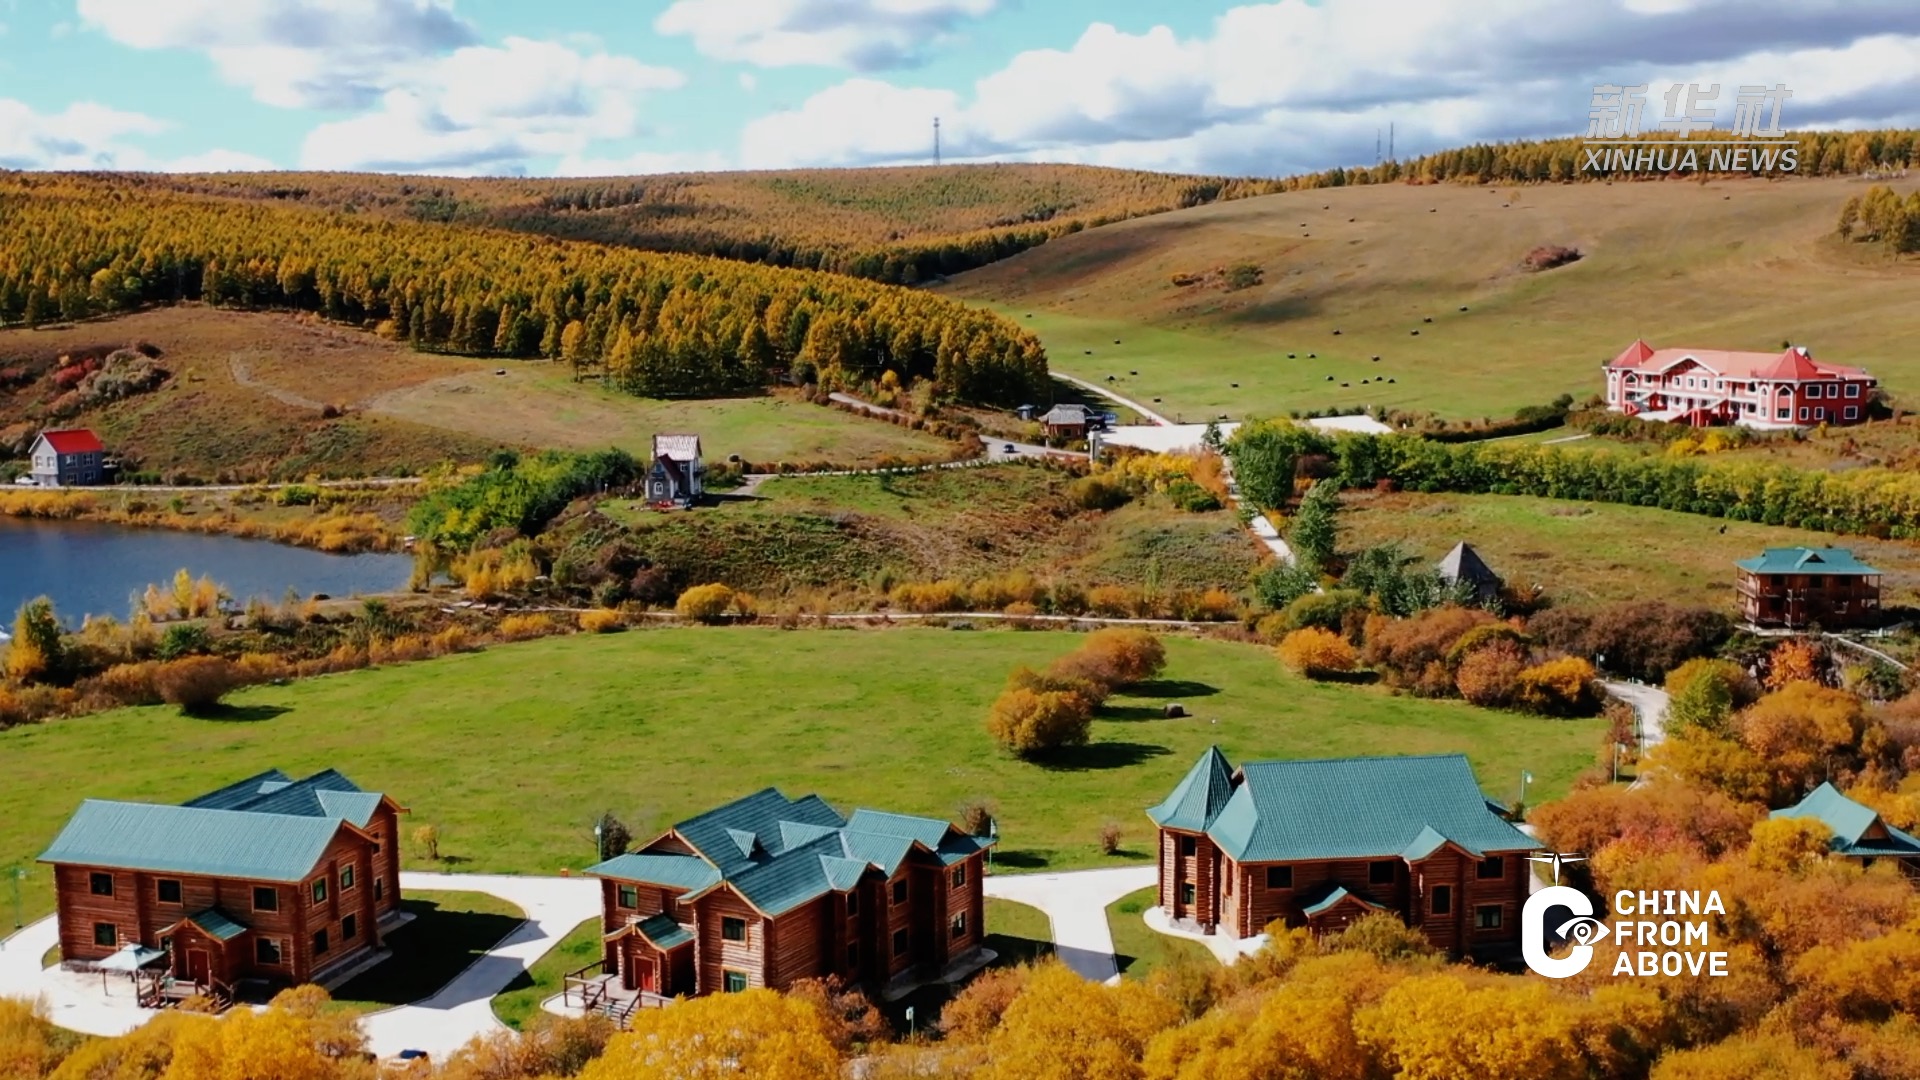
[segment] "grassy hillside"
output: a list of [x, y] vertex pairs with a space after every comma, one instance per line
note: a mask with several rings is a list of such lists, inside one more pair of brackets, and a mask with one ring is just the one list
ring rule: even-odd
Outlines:
[[[1189, 418], [1359, 405], [1428, 409], [1463, 418], [1505, 414], [1565, 392], [1581, 397], [1599, 390], [1598, 368], [1639, 335], [1657, 345], [1776, 350], [1788, 339], [1822, 357], [1871, 369], [1894, 394], [1920, 395], [1920, 359], [1908, 345], [1920, 330], [1920, 271], [1831, 238], [1842, 202], [1865, 187], [1857, 179], [1833, 178], [1777, 181], [1656, 182], [1509, 187], [1384, 185], [1299, 191], [1182, 211], [1084, 232], [962, 276], [943, 289], [948, 295], [992, 304], [1043, 338], [1054, 370], [1100, 381]], [[1584, 258], [1539, 274], [1519, 268], [1528, 251], [1545, 244], [1575, 247]], [[1229, 292], [1220, 272], [1240, 264], [1259, 267], [1261, 283]]]
[[150, 392], [84, 409], [62, 422], [94, 427], [113, 450], [141, 470], [214, 479], [300, 478], [309, 474], [351, 476], [424, 470], [441, 461], [477, 461], [498, 446], [646, 451], [655, 431], [697, 431], [710, 459], [872, 461], [884, 456], [940, 455], [948, 445], [931, 436], [774, 395], [671, 401], [644, 399], [573, 381], [565, 364], [486, 361], [418, 352], [368, 333], [304, 317], [184, 306], [52, 329], [0, 331], [0, 369], [29, 375], [23, 383], [0, 379], [0, 458], [20, 450], [49, 419], [59, 356], [100, 355], [138, 341], [157, 346], [168, 380]]
[[222, 174], [143, 177], [142, 183], [178, 190], [423, 220], [485, 225], [566, 238], [840, 272], [906, 284], [975, 267], [1081, 228], [1220, 199], [1277, 190], [1272, 182], [1153, 173], [1076, 165], [995, 164], [859, 169], [697, 173], [599, 179], [520, 180], [311, 173]]
[[[1398, 698], [1376, 688], [1312, 683], [1287, 675], [1263, 647], [1173, 638], [1163, 679], [1112, 701], [1088, 745], [1043, 768], [999, 753], [982, 730], [986, 708], [1015, 664], [1041, 665], [1077, 644], [1075, 635], [1010, 631], [666, 629], [547, 641], [243, 691], [224, 719], [188, 719], [169, 707], [128, 710], [0, 732], [0, 752], [13, 778], [0, 788], [0, 867], [34, 859], [83, 797], [178, 800], [274, 765], [299, 774], [330, 766], [410, 807], [407, 826], [438, 825], [444, 869], [553, 874], [593, 859], [592, 820], [610, 809], [638, 835], [763, 786], [821, 795], [842, 809], [860, 805], [945, 817], [976, 796], [999, 801], [1000, 869], [1098, 866], [1101, 823], [1120, 822], [1128, 856], [1142, 859], [1151, 831], [1142, 811], [1164, 796], [1209, 743], [1236, 759], [1465, 751], [1494, 798], [1511, 799], [1522, 768], [1534, 773], [1531, 800], [1560, 794], [1592, 757], [1600, 722], [1548, 720], [1480, 710], [1461, 703]], [[43, 867], [26, 880], [28, 914], [49, 911], [52, 893]], [[1159, 719], [1168, 700], [1184, 703], [1192, 718]], [[430, 867], [408, 846], [409, 867]]]

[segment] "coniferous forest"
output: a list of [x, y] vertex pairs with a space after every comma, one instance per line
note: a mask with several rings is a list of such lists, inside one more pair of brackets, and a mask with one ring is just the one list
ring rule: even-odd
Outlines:
[[997, 315], [933, 295], [841, 276], [685, 255], [655, 253], [513, 233], [172, 192], [137, 180], [19, 173], [0, 175], [0, 323], [38, 325], [181, 300], [233, 307], [287, 307], [315, 312], [422, 348], [476, 355], [563, 359], [581, 368], [598, 368], [630, 392], [656, 397], [709, 396], [759, 387], [783, 369], [799, 376], [836, 369], [865, 380], [893, 370], [900, 378], [930, 379], [939, 394], [958, 399], [1007, 405], [1039, 396], [1046, 379], [1046, 354], [1036, 338]]

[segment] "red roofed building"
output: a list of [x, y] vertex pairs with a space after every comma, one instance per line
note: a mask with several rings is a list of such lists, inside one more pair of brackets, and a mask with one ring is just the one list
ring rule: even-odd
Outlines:
[[30, 451], [30, 474], [38, 487], [79, 486], [101, 484], [105, 478], [105, 447], [92, 431], [86, 429], [46, 430], [36, 440]]
[[1774, 430], [1864, 422], [1878, 382], [1863, 369], [1818, 362], [1801, 346], [1774, 353], [1672, 348], [1657, 350], [1638, 340], [1606, 365], [1606, 399], [1610, 410], [1645, 419], [1702, 425], [1731, 424]]

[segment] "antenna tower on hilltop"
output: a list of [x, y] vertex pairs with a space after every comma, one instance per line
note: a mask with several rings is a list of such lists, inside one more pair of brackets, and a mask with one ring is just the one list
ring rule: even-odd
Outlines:
[[934, 165], [939, 166], [941, 162], [940, 133], [941, 122], [939, 117], [936, 116], [933, 120], [933, 133]]

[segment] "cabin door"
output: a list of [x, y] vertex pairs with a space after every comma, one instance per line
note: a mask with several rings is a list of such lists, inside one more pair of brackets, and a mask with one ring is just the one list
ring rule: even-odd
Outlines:
[[188, 980], [198, 984], [203, 984], [210, 981], [210, 968], [209, 953], [203, 949], [189, 948], [186, 952]]
[[642, 992], [651, 993], [658, 993], [657, 974], [657, 963], [652, 957], [644, 957], [636, 960], [635, 967], [636, 988]]

